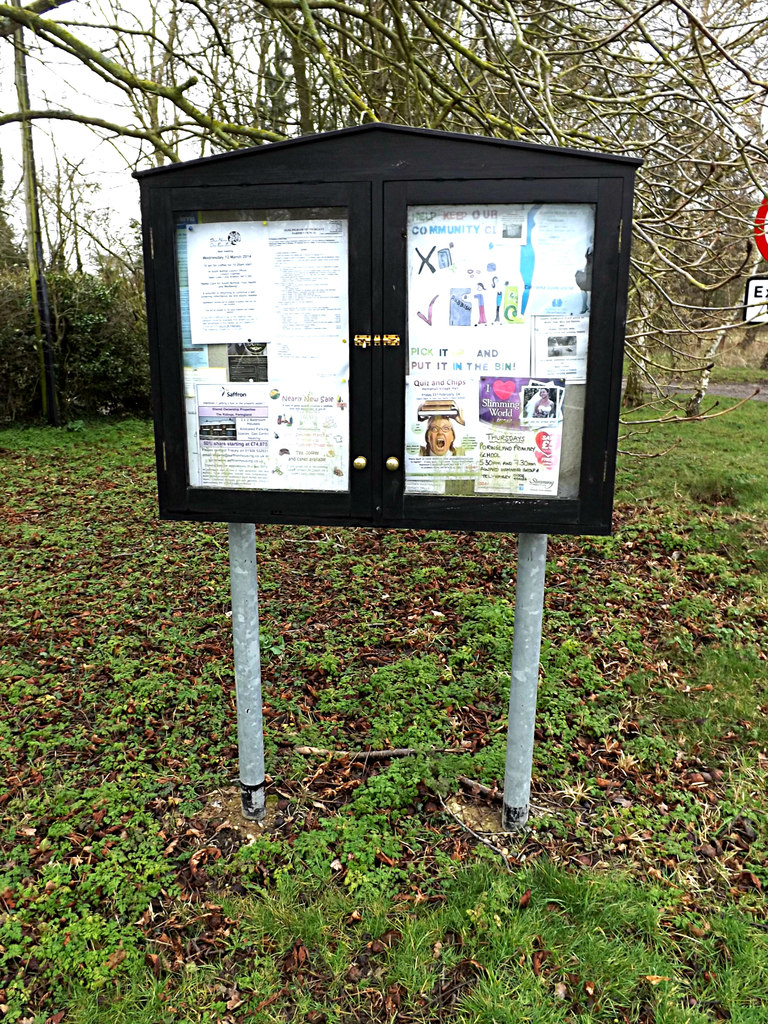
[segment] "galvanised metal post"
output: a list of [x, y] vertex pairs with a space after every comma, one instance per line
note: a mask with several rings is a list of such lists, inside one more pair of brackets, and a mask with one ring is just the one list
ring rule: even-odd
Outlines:
[[242, 810], [245, 819], [261, 821], [266, 816], [259, 624], [257, 567], [255, 539], [255, 528], [253, 524], [229, 523], [229, 546], [238, 733], [239, 766]]
[[547, 541], [547, 534], [519, 534], [511, 682], [502, 819], [502, 826], [505, 831], [514, 831], [523, 828], [528, 820], [542, 624]]

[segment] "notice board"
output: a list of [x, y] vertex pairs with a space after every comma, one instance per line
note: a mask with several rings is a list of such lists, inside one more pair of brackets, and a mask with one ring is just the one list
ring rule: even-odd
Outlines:
[[584, 533], [609, 532], [618, 424], [633, 185], [637, 160], [385, 125], [370, 125], [141, 172], [141, 182], [160, 512], [177, 519]]

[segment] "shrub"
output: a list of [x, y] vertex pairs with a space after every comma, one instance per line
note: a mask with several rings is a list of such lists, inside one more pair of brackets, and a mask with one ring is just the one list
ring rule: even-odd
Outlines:
[[[53, 346], [59, 407], [63, 421], [109, 414], [148, 415], [150, 406], [146, 326], [140, 284], [132, 278], [114, 272], [95, 274], [57, 270], [48, 276], [53, 335]], [[28, 277], [23, 267], [0, 269], [0, 421], [31, 420], [41, 415], [40, 358], [35, 344], [33, 312], [30, 300]]]

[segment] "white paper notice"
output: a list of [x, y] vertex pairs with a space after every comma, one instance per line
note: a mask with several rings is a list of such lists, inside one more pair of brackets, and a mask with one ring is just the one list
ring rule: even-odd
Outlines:
[[267, 484], [269, 439], [269, 408], [268, 387], [256, 384], [217, 385], [199, 384], [197, 388], [197, 403], [200, 471], [200, 486], [245, 489], [263, 488]]
[[533, 371], [536, 376], [565, 378], [570, 382], [582, 382], [586, 380], [586, 369], [589, 323], [588, 316], [575, 315], [566, 317], [558, 316], [537, 316], [533, 317], [534, 348]]
[[188, 471], [190, 487], [201, 487], [201, 473], [198, 404], [198, 387], [203, 384], [212, 384], [220, 387], [226, 385], [226, 377], [224, 368], [218, 369], [184, 367], [184, 392], [185, 414], [187, 433]]
[[274, 221], [268, 223], [268, 257], [275, 308], [280, 312], [274, 323], [275, 332], [283, 334], [338, 337], [345, 328], [347, 319], [347, 221], [342, 219]]
[[195, 345], [208, 344], [244, 344], [257, 339], [263, 322], [260, 314], [267, 299], [261, 282], [266, 248], [266, 232], [258, 223], [245, 221], [187, 225], [187, 269], [189, 285], [189, 308], [191, 343]]

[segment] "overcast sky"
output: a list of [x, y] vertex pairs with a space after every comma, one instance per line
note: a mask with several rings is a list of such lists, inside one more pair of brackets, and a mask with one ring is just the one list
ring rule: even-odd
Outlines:
[[[131, 218], [139, 218], [138, 184], [132, 179], [130, 161], [136, 150], [131, 140], [120, 139], [114, 144], [101, 138], [87, 126], [65, 121], [34, 121], [33, 136], [38, 177], [42, 178], [55, 174], [56, 160], [65, 158], [79, 165], [85, 179], [99, 186], [99, 191], [92, 194], [91, 203], [94, 207], [110, 209], [115, 226], [126, 227]], [[98, 95], [93, 94], [100, 81], [77, 61], [50, 47], [45, 47], [45, 61], [33, 36], [27, 32], [25, 38], [29, 51], [27, 65], [31, 108], [75, 109], [80, 113], [88, 112], [107, 119], [121, 120], [119, 107], [109, 102], [103, 91]], [[5, 198], [9, 203], [8, 212], [13, 222], [21, 227], [24, 222], [22, 198], [18, 188], [21, 178], [21, 145], [19, 124], [13, 123], [0, 128], [0, 149], [3, 159], [5, 182]], [[0, 40], [0, 108], [6, 112], [16, 111], [18, 107], [14, 78], [13, 49], [8, 40]]]

